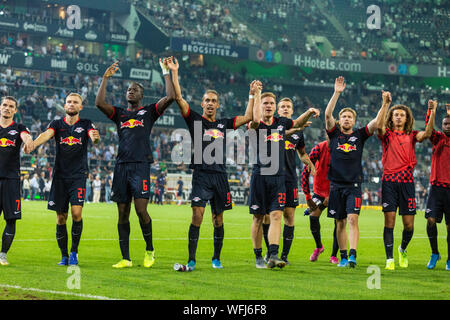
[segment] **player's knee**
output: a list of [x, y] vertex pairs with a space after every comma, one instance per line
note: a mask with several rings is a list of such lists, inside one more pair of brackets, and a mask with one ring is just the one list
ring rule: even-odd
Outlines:
[[58, 225], [62, 225], [66, 224], [67, 218], [68, 217], [67, 213], [57, 213], [57, 223]]
[[16, 228], [16, 219], [7, 219], [6, 222], [5, 231], [10, 234], [15, 234]]
[[213, 226], [215, 227], [219, 227], [223, 225], [223, 214], [217, 214], [219, 215], [213, 214], [212, 218]]
[[[436, 220], [433, 218], [427, 218], [427, 227], [434, 227], [436, 224]], [[447, 226], [448, 228], [448, 225]]]
[[351, 226], [358, 226], [358, 216], [351, 216], [351, 214], [348, 218], [348, 224]]

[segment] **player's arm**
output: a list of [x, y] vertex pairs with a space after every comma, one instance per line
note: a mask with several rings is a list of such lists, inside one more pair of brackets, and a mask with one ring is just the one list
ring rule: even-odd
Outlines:
[[335, 119], [333, 117], [333, 113], [338, 99], [340, 95], [344, 90], [346, 86], [344, 77], [340, 76], [335, 81], [334, 92], [326, 108], [325, 113], [325, 120], [326, 130], [329, 131], [335, 127], [336, 123]]
[[90, 129], [88, 134], [92, 142], [92, 143], [97, 144], [99, 143], [100, 139], [99, 131], [94, 129]]
[[252, 120], [249, 124], [249, 129], [254, 129], [258, 128], [260, 123], [262, 119], [262, 111], [261, 98], [262, 84], [261, 86], [257, 86], [255, 87], [254, 96], [253, 115]]
[[447, 115], [449, 115], [450, 117], [450, 104], [446, 104]]
[[244, 124], [248, 123], [248, 122], [252, 121], [253, 117], [254, 100], [254, 96], [256, 92], [257, 86], [259, 87], [259, 90], [262, 90], [262, 84], [261, 82], [257, 80], [253, 80], [250, 85], [249, 96], [249, 100], [247, 106], [246, 111], [244, 116], [237, 116], [235, 122], [235, 128], [237, 128]]
[[24, 131], [19, 135], [24, 143], [24, 152], [27, 153], [27, 154], [32, 152], [35, 148], [35, 146], [32, 137], [28, 132]]
[[[302, 190], [305, 196], [307, 203], [311, 210], [315, 210], [317, 208], [316, 204], [312, 201], [312, 198], [310, 192], [309, 179], [310, 175], [310, 171], [309, 171], [307, 166], [304, 166], [302, 173], [301, 180], [301, 184]], [[319, 158], [320, 148], [316, 145], [311, 151], [309, 155], [309, 160], [310, 158], [311, 163], [315, 164]]]
[[179, 66], [177, 59], [174, 57], [170, 57], [166, 60], [167, 66], [171, 71], [172, 75], [171, 76], [171, 80], [175, 95], [175, 99], [183, 117], [187, 117], [189, 110], [189, 105], [184, 99], [182, 96], [181, 89], [179, 82], [178, 72]]
[[55, 131], [54, 133], [54, 129], [48, 128], [45, 132], [41, 133], [34, 141], [34, 148], [36, 148], [50, 140], [50, 139], [54, 137]]
[[[377, 115], [376, 119], [372, 120], [369, 124], [368, 127], [370, 133], [372, 134], [374, 132], [370, 129], [377, 130], [377, 134], [380, 136], [384, 136], [386, 132], [386, 125], [385, 121], [388, 110], [392, 101], [391, 93], [389, 92], [382, 91], [382, 105]], [[370, 124], [375, 120], [377, 124]], [[375, 125], [377, 127], [374, 129]]]
[[175, 93], [174, 86], [172, 82], [170, 74], [170, 70], [167, 64], [167, 58], [164, 58], [164, 60], [159, 59], [159, 61], [162, 71], [165, 82], [166, 94], [166, 96], [160, 99], [157, 103], [158, 112], [161, 114], [170, 106], [175, 99]]
[[109, 118], [113, 117], [114, 111], [114, 107], [106, 102], [106, 91], [108, 79], [113, 76], [118, 69], [119, 69], [118, 64], [118, 62], [114, 62], [111, 66], [107, 68], [104, 74], [99, 88], [96, 97], [95, 103], [98, 108]]
[[315, 108], [309, 108], [308, 110], [301, 115], [296, 119], [293, 120], [293, 128], [304, 128], [308, 126], [309, 126], [308, 121], [311, 117], [312, 115], [314, 118], [318, 118], [320, 114], [320, 110], [319, 110]]
[[427, 124], [426, 125], [425, 131], [421, 131], [417, 133], [416, 138], [417, 142], [421, 142], [431, 137], [433, 129], [434, 129], [435, 118], [436, 110], [438, 103], [437, 101], [433, 100], [429, 100], [428, 103], [429, 120]]
[[297, 149], [297, 154], [299, 158], [305, 166], [305, 167], [310, 174], [310, 175], [314, 176], [315, 174], [315, 167], [311, 160], [310, 161], [309, 155], [305, 152], [305, 148], [303, 147], [304, 148]]

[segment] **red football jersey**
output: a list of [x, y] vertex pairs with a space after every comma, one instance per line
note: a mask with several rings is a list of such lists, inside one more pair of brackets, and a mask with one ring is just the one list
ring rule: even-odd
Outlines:
[[432, 145], [433, 145], [432, 154], [431, 170], [430, 179], [431, 184], [450, 188], [450, 137], [446, 136], [444, 133], [433, 130], [432, 134], [430, 138]]
[[409, 135], [402, 131], [391, 130], [386, 128], [386, 132], [384, 136], [378, 136], [382, 143], [383, 151], [382, 157], [383, 173], [383, 181], [387, 177], [392, 176], [405, 171], [411, 171], [416, 166], [417, 162], [415, 154], [415, 144], [417, 143], [416, 136], [419, 131], [413, 130]]
[[[330, 155], [328, 143], [327, 141], [324, 141], [315, 146], [311, 151], [309, 155], [312, 162], [315, 166], [315, 173], [313, 187], [313, 191], [315, 194], [325, 198], [329, 196], [330, 188], [330, 182], [327, 178], [330, 161]], [[311, 198], [310, 194], [309, 185], [309, 173], [306, 166], [305, 166], [302, 173], [302, 189], [305, 195], [306, 199]]]

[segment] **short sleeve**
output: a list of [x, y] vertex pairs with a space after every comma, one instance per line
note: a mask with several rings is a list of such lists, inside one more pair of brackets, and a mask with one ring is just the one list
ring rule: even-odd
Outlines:
[[49, 129], [54, 131], [55, 133], [57, 129], [57, 122], [54, 120], [53, 120], [48, 124], [47, 129], [47, 130]]
[[280, 117], [279, 119], [281, 126], [282, 124], [285, 128], [285, 130], [288, 130], [292, 128], [293, 126], [293, 120], [285, 117]]
[[440, 140], [442, 137], [442, 135], [437, 131], [433, 129], [430, 139], [431, 143], [434, 145], [438, 144]]
[[361, 137], [364, 142], [366, 140], [373, 135], [369, 133], [369, 130], [367, 124], [365, 127], [361, 128], [358, 130], [360, 133]]
[[23, 124], [19, 124], [18, 127], [20, 133], [24, 132], [30, 134], [30, 130], [24, 125]]
[[119, 114], [120, 114], [122, 109], [120, 108], [116, 108], [118, 107], [113, 106], [113, 112], [111, 116], [109, 116], [109, 119], [116, 123], [117, 123], [119, 118]]
[[331, 138], [335, 137], [339, 132], [339, 130], [337, 126], [337, 124], [335, 124], [335, 126], [330, 130], [326, 130], [328, 137]]
[[230, 119], [226, 119], [226, 129], [232, 129], [236, 130], [237, 129], [235, 123], [236, 125], [236, 122], [237, 116], [235, 117]]
[[157, 103], [155, 103], [150, 105], [149, 105], [145, 107], [149, 113], [152, 120], [155, 121], [164, 113], [160, 113], [157, 107]]

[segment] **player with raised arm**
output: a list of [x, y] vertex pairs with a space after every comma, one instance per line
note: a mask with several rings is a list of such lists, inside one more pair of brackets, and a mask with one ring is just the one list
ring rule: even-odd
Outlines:
[[[402, 105], [395, 105], [387, 111], [392, 99], [390, 92], [383, 92], [383, 105], [388, 107], [383, 108], [383, 114], [378, 126], [378, 136], [381, 141], [383, 153], [382, 158], [383, 171], [382, 182], [382, 205], [385, 218], [383, 236], [386, 255], [386, 269], [395, 271], [395, 264], [393, 254], [394, 235], [393, 234], [397, 209], [402, 219], [403, 224], [402, 241], [398, 249], [399, 255], [399, 266], [403, 268], [408, 267], [408, 260], [406, 250], [408, 245], [412, 238], [414, 230], [414, 219], [416, 211], [415, 189], [413, 171], [417, 162], [415, 154], [415, 143], [423, 141], [431, 136], [433, 128], [428, 124], [425, 131], [420, 131], [413, 130], [414, 118], [409, 107]], [[435, 115], [435, 107], [430, 99], [429, 106], [433, 120]]]
[[253, 118], [248, 127], [256, 132], [256, 150], [257, 160], [253, 167], [250, 185], [249, 210], [253, 217], [251, 231], [252, 240], [255, 257], [256, 268], [266, 268], [262, 254], [262, 234], [261, 230], [265, 215], [270, 214], [270, 223], [268, 233], [269, 251], [268, 268], [276, 267], [283, 268], [287, 262], [278, 257], [279, 245], [281, 233], [281, 219], [286, 204], [285, 161], [286, 131], [292, 128], [300, 128], [306, 126], [311, 115], [317, 118], [320, 114], [319, 109], [311, 108], [294, 120], [284, 117], [273, 117], [276, 110], [276, 96], [270, 92], [264, 92], [255, 102]]
[[[167, 61], [168, 66], [172, 72], [172, 78], [174, 89], [176, 93], [176, 101], [188, 127], [193, 144], [194, 153], [192, 157], [190, 168], [193, 169], [191, 198], [192, 218], [188, 234], [188, 248], [189, 256], [187, 265], [175, 264], [174, 269], [178, 271], [193, 271], [196, 266], [196, 253], [200, 230], [207, 202], [211, 203], [212, 221], [214, 229], [214, 253], [212, 259], [212, 267], [218, 269], [224, 268], [219, 258], [223, 246], [224, 232], [223, 215], [224, 211], [232, 209], [232, 201], [225, 164], [226, 158], [226, 141], [229, 130], [234, 130], [251, 121], [252, 117], [254, 100], [252, 96], [263, 87], [259, 81], [253, 81], [250, 86], [250, 98], [244, 115], [221, 119], [216, 119], [216, 114], [219, 107], [219, 94], [213, 90], [208, 90], [203, 94], [201, 105], [203, 111], [202, 115], [194, 111], [183, 98], [178, 78], [179, 65], [177, 59], [170, 57]], [[205, 150], [211, 150], [214, 145], [219, 147], [214, 149], [214, 161], [210, 163], [204, 159]], [[196, 146], [194, 142], [200, 138], [195, 134], [201, 134], [201, 146]], [[203, 153], [201, 155], [195, 154], [196, 150]], [[197, 156], [201, 156], [199, 162]]]
[[[447, 231], [447, 255], [446, 270], [450, 271], [450, 105], [447, 105], [447, 112], [442, 121], [442, 133], [433, 129], [430, 139], [433, 146], [432, 155], [430, 181], [431, 186], [429, 192], [425, 214], [427, 221], [427, 232], [432, 254], [427, 266], [428, 269], [434, 269], [438, 260], [440, 260], [441, 256], [438, 249], [438, 232], [436, 223], [440, 223], [445, 215]], [[434, 121], [430, 111], [425, 123]], [[432, 104], [437, 106], [437, 102], [433, 100]], [[434, 127], [432, 122], [429, 126]]]
[[[56, 145], [56, 152], [53, 177], [48, 204], [48, 209], [57, 212], [56, 239], [61, 252], [62, 258], [58, 265], [78, 265], [78, 248], [83, 228], [82, 211], [85, 199], [86, 181], [88, 174], [88, 165], [87, 152], [89, 139], [95, 144], [99, 143], [100, 137], [91, 120], [79, 118], [79, 114], [83, 107], [82, 97], [77, 93], [70, 93], [66, 98], [64, 108], [66, 113], [64, 118], [50, 122], [46, 131], [40, 134], [34, 141], [34, 148], [36, 148], [54, 137]], [[68, 252], [68, 236], [66, 224], [68, 216], [69, 202], [71, 206], [72, 224], [72, 243], [70, 256]]]
[[0, 109], [0, 214], [3, 213], [6, 225], [2, 235], [2, 242], [0, 256], [0, 265], [8, 267], [7, 254], [12, 244], [16, 231], [16, 221], [22, 217], [21, 204], [20, 169], [20, 152], [22, 141], [25, 145], [24, 150], [27, 154], [33, 150], [33, 140], [28, 129], [23, 125], [15, 122], [13, 119], [18, 110], [18, 102], [13, 96], [5, 96], [1, 98]]
[[131, 82], [126, 93], [126, 98], [128, 105], [126, 109], [114, 106], [106, 102], [106, 89], [108, 80], [113, 76], [118, 69], [118, 62], [114, 63], [105, 71], [96, 99], [96, 106], [110, 119], [116, 124], [119, 140], [119, 148], [114, 171], [112, 190], [112, 200], [117, 203], [118, 213], [118, 223], [119, 245], [123, 259], [112, 267], [117, 268], [132, 267], [129, 250], [129, 242], [130, 228], [129, 217], [133, 198], [135, 210], [138, 217], [144, 239], [146, 243], [146, 251], [144, 257], [144, 267], [149, 268], [155, 263], [155, 254], [152, 235], [152, 220], [148, 213], [147, 208], [149, 198], [150, 166], [153, 160], [150, 142], [150, 136], [154, 124], [174, 100], [175, 96], [170, 78], [170, 72], [160, 59], [160, 63], [165, 81], [166, 91], [166, 96], [162, 98], [156, 103], [145, 106], [141, 105], [144, 98], [144, 87], [136, 82]]
[[[365, 142], [373, 133], [377, 128], [377, 124], [382, 114], [382, 108], [378, 113], [376, 118], [371, 121], [364, 127], [357, 129], [354, 128], [356, 121], [356, 111], [350, 108], [343, 108], [339, 113], [339, 118], [338, 122], [334, 119], [333, 114], [337, 101], [340, 95], [344, 90], [346, 86], [344, 77], [340, 76], [335, 80], [334, 93], [327, 106], [325, 113], [326, 130], [329, 138], [330, 160], [330, 164], [328, 174], [328, 180], [330, 180], [330, 191], [327, 216], [336, 220], [338, 242], [340, 250], [341, 260], [337, 267], [356, 267], [356, 262], [357, 248], [359, 237], [359, 232], [358, 219], [361, 207], [361, 184], [363, 180], [362, 165], [362, 155]], [[346, 230], [347, 220], [349, 225], [349, 238], [350, 246], [349, 257], [347, 254], [347, 234]]]
[[[319, 219], [323, 210], [328, 206], [330, 187], [330, 182], [327, 178], [330, 161], [329, 141], [327, 136], [327, 140], [323, 141], [312, 148], [309, 157], [311, 161], [315, 166], [315, 172], [313, 186], [313, 194], [311, 197], [309, 182], [310, 172], [307, 167], [304, 167], [301, 178], [302, 190], [305, 196], [308, 207], [305, 211], [305, 215], [309, 215], [310, 225], [310, 230], [316, 243], [316, 247], [310, 257], [310, 261], [313, 262], [317, 261], [320, 254], [324, 252], [324, 248], [321, 239], [321, 228]], [[331, 255], [329, 261], [334, 264], [338, 264], [337, 253], [339, 249], [336, 234], [336, 219], [333, 234], [333, 242]]]
[[[286, 131], [285, 150], [285, 160], [286, 172], [285, 176], [286, 196], [286, 203], [283, 212], [284, 223], [283, 232], [283, 249], [280, 257], [288, 266], [290, 263], [287, 258], [294, 238], [295, 220], [295, 208], [299, 205], [298, 178], [296, 170], [296, 156], [305, 164], [305, 168], [314, 175], [315, 168], [305, 150], [305, 145], [303, 131], [304, 128], [294, 128]], [[278, 104], [278, 116], [291, 119], [294, 111], [293, 106], [293, 101], [289, 98], [282, 98]], [[270, 215], [265, 215], [262, 228], [264, 238], [267, 248], [269, 248], [268, 233], [270, 225]], [[267, 264], [270, 255], [268, 251], [264, 259]], [[307, 122], [306, 126], [310, 124]]]

